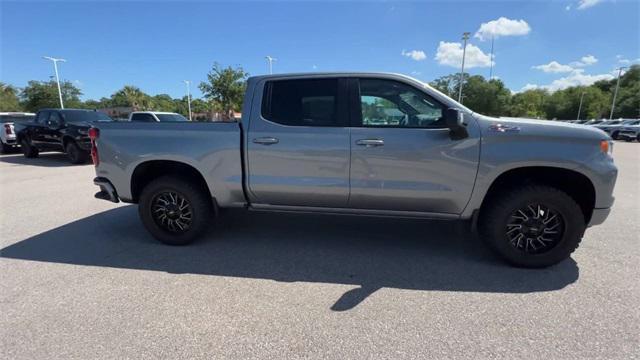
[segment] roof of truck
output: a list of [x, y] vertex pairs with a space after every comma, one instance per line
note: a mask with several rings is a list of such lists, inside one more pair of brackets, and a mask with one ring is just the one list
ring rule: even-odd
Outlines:
[[311, 72], [289, 73], [284, 73], [261, 75], [253, 76], [249, 78], [258, 79], [280, 78], [293, 77], [302, 77], [306, 76], [313, 77], [323, 77], [327, 76], [336, 77], [349, 77], [372, 76], [377, 76], [400, 77], [414, 80], [418, 81], [417, 80], [406, 75], [401, 74], [397, 73], [383, 72], [349, 72], [345, 71], [341, 72]]
[[152, 111], [134, 111], [130, 113], [133, 114], [143, 113], [160, 114], [179, 114], [174, 112], [170, 112]]

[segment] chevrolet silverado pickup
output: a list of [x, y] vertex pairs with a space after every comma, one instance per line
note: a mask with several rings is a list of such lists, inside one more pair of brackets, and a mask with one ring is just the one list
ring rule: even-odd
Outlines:
[[607, 218], [614, 201], [612, 194], [618, 172], [612, 157], [612, 141], [601, 129], [549, 121], [493, 118], [477, 114], [422, 82], [401, 75], [374, 73], [326, 73], [257, 76], [248, 79], [240, 122], [233, 123], [166, 122], [97, 124], [89, 131], [99, 199], [138, 204], [139, 215], [147, 230], [161, 242], [174, 245], [189, 244], [209, 226], [211, 218], [223, 208], [235, 207], [256, 210], [464, 220], [498, 254], [515, 266], [546, 267], [566, 259], [578, 246], [587, 227], [600, 224]]

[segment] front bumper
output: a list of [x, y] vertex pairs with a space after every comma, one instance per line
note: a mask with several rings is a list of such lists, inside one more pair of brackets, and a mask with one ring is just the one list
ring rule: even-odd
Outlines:
[[594, 209], [592, 214], [591, 219], [588, 225], [588, 227], [602, 224], [607, 218], [611, 211], [611, 208], [598, 208]]
[[116, 203], [120, 202], [116, 191], [110, 181], [105, 178], [101, 177], [96, 177], [93, 181], [95, 185], [100, 186], [100, 191], [95, 194], [95, 198], [110, 201]]

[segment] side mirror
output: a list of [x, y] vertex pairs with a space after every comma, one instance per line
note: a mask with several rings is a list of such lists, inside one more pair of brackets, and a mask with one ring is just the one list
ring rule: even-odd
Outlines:
[[451, 139], [456, 140], [464, 139], [468, 137], [468, 133], [464, 121], [464, 113], [458, 109], [454, 108], [448, 108], [445, 112], [445, 121], [447, 126], [450, 130], [450, 135]]

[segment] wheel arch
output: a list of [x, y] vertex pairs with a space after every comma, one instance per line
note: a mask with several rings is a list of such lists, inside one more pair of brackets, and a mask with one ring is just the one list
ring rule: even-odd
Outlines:
[[500, 192], [510, 188], [532, 184], [537, 184], [550, 186], [558, 189], [566, 193], [577, 202], [581, 209], [585, 219], [585, 224], [589, 223], [595, 207], [596, 197], [595, 187], [592, 181], [585, 175], [577, 171], [563, 168], [544, 166], [529, 166], [510, 169], [505, 171], [495, 178], [489, 187], [485, 195], [480, 208], [480, 212], [493, 198], [500, 195]]
[[133, 171], [130, 181], [131, 197], [132, 203], [138, 203], [140, 195], [145, 186], [155, 179], [161, 176], [170, 175], [176, 176], [193, 182], [204, 191], [215, 205], [211, 190], [203, 175], [193, 166], [183, 162], [172, 160], [148, 160], [137, 165]]

